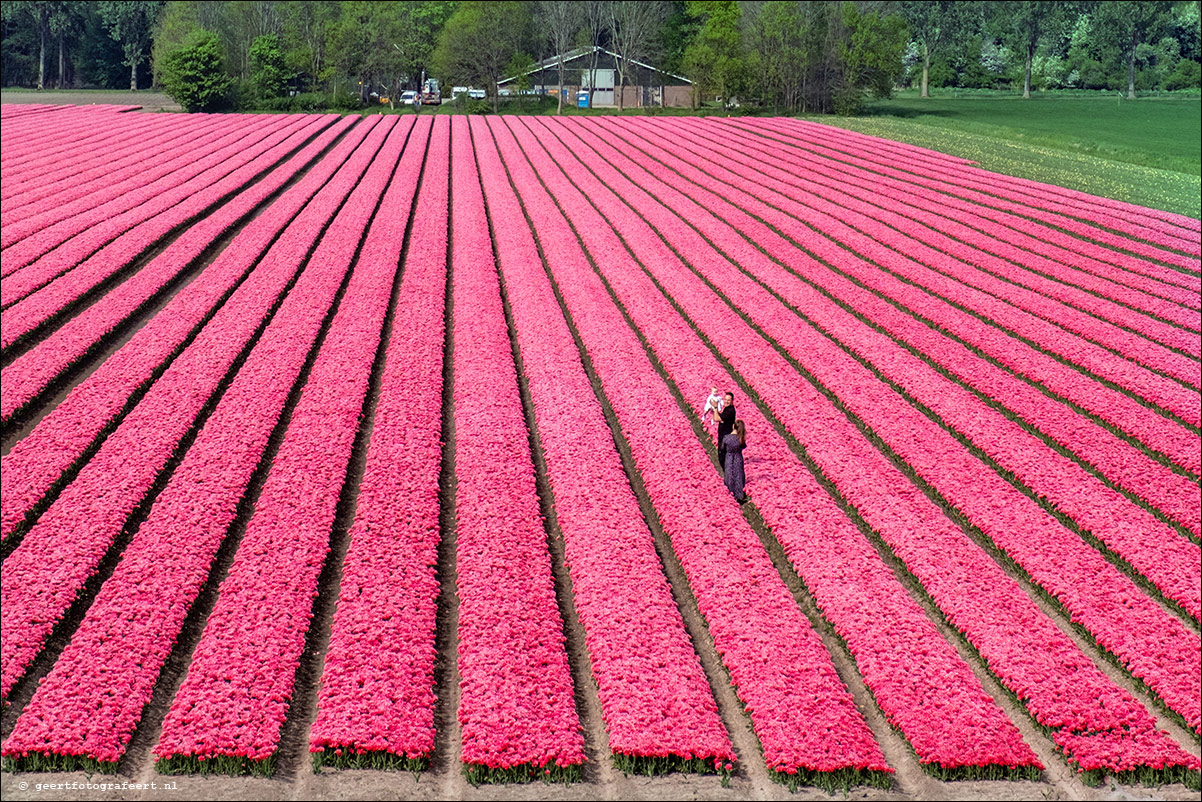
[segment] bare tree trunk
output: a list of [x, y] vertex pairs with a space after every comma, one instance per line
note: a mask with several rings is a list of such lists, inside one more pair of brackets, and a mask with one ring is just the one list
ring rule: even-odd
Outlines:
[[1131, 41], [1128, 76], [1129, 80], [1127, 99], [1132, 100], [1136, 99], [1135, 90], [1135, 66], [1137, 42], [1137, 33], [1133, 31]]
[[1033, 60], [1034, 46], [1028, 46], [1027, 55], [1025, 65], [1025, 76], [1024, 83], [1023, 98], [1030, 98], [1031, 78]]
[[924, 44], [924, 57], [920, 97], [925, 98], [929, 98], [929, 80], [930, 58], [930, 49]]
[[599, 57], [599, 45], [596, 44], [597, 33], [594, 31], [594, 49], [591, 57], [589, 91], [589, 107], [590, 109], [595, 107], [596, 76]]
[[58, 86], [60, 89], [65, 88], [66, 78], [65, 41], [65, 33], [60, 32], [58, 44]]
[[136, 73], [137, 69], [137, 61], [131, 61], [131, 78], [130, 91], [137, 92], [137, 77]]
[[39, 75], [37, 88], [39, 91], [44, 89], [45, 85], [46, 51], [46, 25], [39, 25], [40, 41]]
[[563, 57], [563, 53], [558, 53], [558, 78], [557, 101], [557, 115], [562, 115], [564, 92], [564, 77], [565, 71]]

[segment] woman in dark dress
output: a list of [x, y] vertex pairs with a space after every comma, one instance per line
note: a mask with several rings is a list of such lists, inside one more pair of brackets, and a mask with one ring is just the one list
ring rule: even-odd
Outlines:
[[744, 492], [745, 479], [743, 451], [746, 445], [745, 423], [741, 419], [734, 423], [732, 432], [724, 437], [722, 443], [726, 454], [724, 474], [724, 483], [740, 504], [744, 503], [746, 499]]

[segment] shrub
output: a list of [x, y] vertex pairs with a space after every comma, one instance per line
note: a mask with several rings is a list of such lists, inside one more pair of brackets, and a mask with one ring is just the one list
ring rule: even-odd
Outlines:
[[1202, 63], [1186, 59], [1182, 59], [1171, 73], [1165, 78], [1164, 89], [1171, 91], [1185, 89], [1198, 88], [1202, 83]]
[[260, 102], [284, 97], [291, 76], [288, 72], [278, 36], [274, 34], [266, 34], [255, 38], [249, 50], [252, 83], [256, 97]]
[[197, 30], [189, 35], [177, 50], [169, 52], [166, 56], [161, 80], [164, 92], [189, 112], [219, 110], [230, 106], [230, 92], [235, 82], [223, 70], [221, 47], [216, 33], [204, 30]]

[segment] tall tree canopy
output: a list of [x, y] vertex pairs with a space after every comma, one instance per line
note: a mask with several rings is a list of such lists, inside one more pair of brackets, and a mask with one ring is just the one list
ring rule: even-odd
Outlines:
[[[149, 67], [158, 86], [167, 57], [199, 29], [216, 35], [224, 73], [238, 83], [236, 96], [249, 108], [353, 107], [375, 93], [392, 95], [419, 86], [424, 74], [462, 77], [454, 82], [491, 87], [496, 74], [512, 75], [509, 65], [526, 64], [588, 44], [619, 53], [616, 85], [630, 85], [625, 64], [643, 60], [669, 73], [688, 75], [697, 82], [698, 97], [755, 100], [785, 111], [830, 109], [836, 96], [850, 102], [865, 91], [865, 66], [872, 63], [874, 74], [919, 87], [924, 95], [937, 87], [1021, 88], [1026, 95], [1048, 87], [1138, 91], [1200, 88], [1202, 81], [1202, 37], [1199, 0], [854, 0], [850, 13], [845, 0], [515, 0], [493, 5], [449, 0], [50, 0], [0, 1], [0, 79], [6, 85], [52, 87], [146, 86]], [[263, 54], [251, 55], [272, 40], [272, 64], [301, 98], [273, 98], [280, 90], [263, 91]], [[909, 33], [902, 59], [893, 65], [895, 14], [904, 17]], [[559, 85], [576, 83], [578, 71], [599, 66], [595, 53], [564, 68]]]
[[431, 59], [435, 74], [450, 83], [488, 86], [493, 99], [494, 111], [498, 110], [498, 81], [505, 76], [505, 69], [519, 52], [527, 51], [534, 39], [530, 4], [521, 0], [459, 2], [445, 25]]
[[1059, 0], [1017, 0], [1019, 1], [994, 3], [987, 6], [994, 15], [995, 24], [1002, 32], [1004, 37], [1013, 44], [1014, 50], [1023, 54], [1025, 59], [1024, 68], [1023, 97], [1029, 99], [1031, 92], [1031, 82], [1034, 59], [1040, 45], [1050, 34], [1061, 33], [1068, 20], [1073, 5]]
[[130, 91], [138, 91], [137, 69], [140, 64], [149, 58], [152, 35], [158, 15], [165, 4], [161, 0], [99, 0], [98, 9], [102, 20], [111, 37], [121, 45], [125, 57], [124, 62], [130, 69]]
[[900, 3], [900, 11], [909, 27], [911, 37], [921, 50], [922, 69], [920, 97], [929, 97], [929, 75], [932, 57], [962, 35], [969, 25], [977, 3], [964, 0], [906, 0]]
[[746, 65], [740, 31], [741, 7], [732, 0], [688, 0], [685, 11], [700, 25], [684, 53], [682, 65], [686, 75], [694, 82], [694, 102], [702, 96], [716, 95], [725, 101], [738, 93]]
[[1136, 96], [1136, 63], [1140, 45], [1148, 42], [1159, 29], [1168, 25], [1173, 3], [1157, 0], [1129, 0], [1128, 2], [1103, 4], [1095, 16], [1097, 29], [1116, 41], [1125, 56], [1128, 70], [1127, 97], [1133, 100]]
[[866, 92], [884, 96], [890, 93], [901, 72], [902, 54], [908, 41], [905, 20], [893, 13], [882, 14], [876, 9], [862, 11], [855, 3], [825, 2], [749, 2], [743, 27], [747, 50], [747, 85], [759, 88], [763, 103], [790, 111], [852, 113], [859, 109]]
[[618, 104], [622, 109], [624, 100], [624, 92], [631, 62], [646, 62], [658, 54], [659, 32], [669, 15], [670, 9], [668, 4], [659, 0], [611, 0], [607, 3], [608, 17], [607, 25], [612, 50], [618, 55], [616, 62], [619, 77]]

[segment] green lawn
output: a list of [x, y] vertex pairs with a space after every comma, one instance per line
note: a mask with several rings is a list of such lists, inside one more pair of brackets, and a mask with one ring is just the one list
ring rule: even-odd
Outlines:
[[989, 170], [1050, 183], [1199, 218], [1202, 213], [1202, 102], [1199, 97], [1121, 99], [1117, 93], [1098, 93], [1094, 96], [1038, 95], [1026, 101], [1014, 94], [954, 96], [939, 95], [925, 100], [907, 92], [893, 99], [873, 102], [868, 116], [857, 118], [821, 117], [821, 122], [969, 158]]

